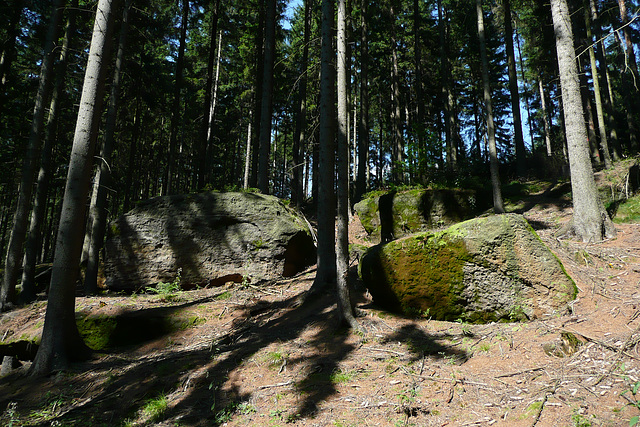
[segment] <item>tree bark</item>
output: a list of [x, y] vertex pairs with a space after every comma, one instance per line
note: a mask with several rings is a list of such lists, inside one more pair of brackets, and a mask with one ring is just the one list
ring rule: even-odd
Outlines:
[[307, 123], [306, 112], [307, 80], [311, 16], [311, 0], [305, 0], [303, 50], [301, 65], [298, 94], [295, 114], [296, 118], [297, 116], [293, 138], [293, 162], [292, 201], [296, 207], [300, 207], [304, 199], [303, 193], [304, 155], [305, 136]]
[[404, 181], [404, 143], [402, 135], [401, 100], [400, 99], [400, 80], [397, 50], [396, 29], [396, 13], [395, 0], [391, 0], [389, 12], [391, 23], [391, 70], [392, 126], [393, 138], [392, 153], [393, 157], [391, 166], [393, 183], [400, 184]]
[[551, 134], [551, 129], [548, 112], [546, 104], [546, 95], [544, 89], [544, 85], [541, 77], [538, 73], [538, 82], [539, 94], [541, 103], [542, 117], [544, 128], [544, 137], [547, 155], [548, 157], [552, 157]]
[[422, 24], [420, 9], [420, 0], [414, 0], [413, 5], [414, 58], [415, 76], [416, 113], [417, 128], [415, 130], [417, 135], [418, 147], [418, 152], [421, 150], [426, 150], [425, 144], [426, 136], [426, 130], [424, 106], [424, 97], [422, 83], [422, 68], [421, 64], [422, 58], [422, 43], [420, 35], [420, 31]]
[[[214, 80], [214, 66], [216, 55], [216, 39], [220, 0], [214, 0], [212, 5], [209, 38], [209, 53], [207, 67], [207, 73], [203, 111], [203, 120], [202, 133], [200, 145], [200, 150], [198, 150], [198, 162], [199, 168], [197, 182], [197, 189], [204, 189], [209, 166], [208, 161], [212, 143], [211, 139], [213, 122], [212, 115], [212, 104]], [[218, 47], [218, 59], [221, 50]]]
[[482, 4], [482, 0], [476, 0], [476, 6], [478, 30], [480, 45], [480, 50], [482, 66], [483, 88], [487, 131], [490, 160], [490, 170], [493, 195], [493, 204], [495, 213], [504, 213], [505, 211], [503, 204], [498, 166], [498, 161], [496, 148], [495, 129], [492, 105], [491, 96], [491, 90], [489, 81], [488, 62], [486, 51], [486, 47], [484, 23]]
[[269, 194], [269, 164], [271, 145], [271, 138], [273, 107], [273, 92], [275, 52], [275, 32], [277, 19], [276, 8], [276, 0], [267, 0], [267, 5], [265, 23], [264, 62], [262, 85], [262, 93], [259, 136], [258, 189], [264, 194]]
[[20, 271], [20, 263], [23, 257], [23, 246], [26, 235], [32, 195], [32, 189], [39, 158], [41, 154], [42, 137], [41, 137], [44, 126], [45, 105], [50, 95], [53, 84], [51, 77], [55, 53], [54, 48], [58, 38], [58, 34], [64, 4], [62, 0], [55, 0], [45, 42], [43, 59], [40, 74], [39, 84], [36, 97], [28, 145], [23, 165], [21, 182], [13, 221], [13, 225], [9, 239], [5, 261], [3, 282], [0, 291], [0, 312], [7, 308], [15, 302], [16, 293], [15, 289]]
[[334, 9], [332, 0], [322, 0], [321, 47], [321, 64], [320, 97], [319, 151], [318, 174], [318, 202], [317, 207], [318, 231], [317, 274], [309, 294], [311, 295], [326, 287], [326, 285], [335, 281], [336, 277], [335, 230], [335, 218], [336, 206], [334, 181], [335, 161], [335, 108], [334, 104], [335, 84], [335, 70], [334, 65], [335, 53], [333, 46]]
[[0, 117], [2, 117], [7, 100], [5, 98], [6, 88], [8, 84], [8, 78], [11, 67], [14, 60], [16, 51], [15, 47], [18, 34], [20, 30], [19, 26], [23, 8], [24, 0], [13, 0], [9, 6], [9, 13], [7, 30], [5, 39], [1, 45], [0, 54]]
[[514, 47], [513, 40], [513, 33], [511, 13], [510, 0], [503, 0], [505, 35], [505, 40], [510, 91], [513, 120], [516, 162], [516, 169], [518, 176], [522, 177], [526, 175], [526, 149], [524, 143], [522, 128], [522, 121], [520, 111], [520, 100], [517, 75], [516, 71]]
[[[578, 68], [581, 72], [578, 74], [582, 100], [584, 109], [584, 119], [587, 125], [587, 134], [592, 164], [599, 167], [601, 165], [601, 161], [599, 152], [594, 120], [587, 79], [584, 70], [584, 57], [578, 59]], [[580, 51], [584, 51], [584, 46], [580, 46]]]
[[247, 132], [247, 138], [245, 159], [245, 163], [243, 181], [243, 189], [248, 189], [249, 185], [250, 174], [251, 152], [252, 130], [252, 119], [250, 114]]
[[438, 0], [438, 17], [440, 38], [441, 66], [441, 76], [442, 98], [444, 117], [445, 143], [447, 169], [451, 172], [457, 170], [457, 148], [454, 136], [455, 132], [455, 121], [454, 114], [453, 97], [451, 93], [451, 73], [449, 59], [447, 26], [445, 12], [441, 4], [441, 0]]
[[95, 141], [99, 124], [101, 101], [107, 64], [109, 33], [112, 25], [111, 0], [100, 0], [98, 4], [78, 115], [62, 207], [62, 211], [58, 233], [47, 307], [41, 343], [31, 369], [32, 375], [43, 375], [59, 369], [64, 369], [69, 362], [87, 357], [89, 351], [79, 334], [75, 320], [75, 283], [78, 277], [79, 264], [82, 247], [82, 235], [77, 232], [77, 225], [85, 222], [85, 203], [88, 195], [93, 156], [95, 149]]
[[584, 13], [587, 36], [587, 41], [589, 45], [588, 51], [589, 53], [590, 67], [595, 100], [598, 125], [598, 129], [600, 140], [600, 147], [603, 153], [603, 157], [605, 168], [608, 169], [612, 167], [612, 163], [611, 156], [609, 151], [602, 98], [595, 51], [593, 41], [593, 36], [591, 28], [591, 11], [586, 8]]
[[140, 91], [141, 83], [138, 81], [136, 99], [136, 107], [134, 115], [132, 133], [128, 156], [128, 164], [125, 179], [125, 196], [123, 208], [125, 213], [129, 211], [132, 201], [136, 201], [139, 194], [140, 179], [133, 180], [133, 177], [136, 170], [136, 163], [142, 117], [141, 96]]
[[111, 184], [111, 157], [114, 146], [116, 122], [121, 80], [121, 71], [124, 58], [129, 21], [129, 16], [132, 0], [126, 0], [124, 7], [112, 84], [108, 107], [103, 142], [99, 163], [94, 181], [94, 194], [90, 208], [91, 239], [88, 254], [84, 285], [85, 294], [95, 294], [99, 288], [97, 283], [100, 253], [103, 246], [106, 228], [107, 210], [107, 197]]
[[337, 211], [336, 271], [338, 302], [338, 309], [341, 323], [353, 328], [358, 328], [351, 303], [350, 297], [348, 275], [349, 260], [348, 239], [349, 205], [349, 157], [348, 124], [348, 104], [347, 83], [348, 79], [347, 60], [346, 0], [338, 0], [337, 65], [338, 128], [337, 137]]
[[572, 188], [572, 194], [574, 211], [573, 218], [573, 228], [578, 238], [585, 242], [596, 242], [606, 238], [615, 236], [615, 230], [598, 196], [590, 160], [588, 143], [584, 120], [582, 104], [569, 10], [566, 0], [552, 0], [551, 4], [553, 21], [556, 39], [556, 46], [562, 94], [562, 100]]
[[256, 54], [255, 75], [254, 101], [252, 148], [251, 169], [249, 187], [258, 187], [259, 152], [260, 150], [259, 130], [261, 125], [261, 113], [263, 85], [264, 63], [264, 32], [265, 10], [264, 4], [265, 0], [258, 0], [259, 11], [258, 12], [258, 24], [255, 38]]
[[516, 38], [516, 45], [519, 59], [521, 76], [525, 89], [523, 93], [527, 112], [527, 119], [529, 131], [529, 135], [531, 146], [533, 152], [533, 137], [534, 133], [532, 119], [531, 108], [530, 95], [527, 89], [529, 87], [529, 83], [525, 73], [525, 68], [524, 61], [521, 48], [520, 37], [516, 28], [515, 34]]
[[592, 26], [596, 40], [598, 41], [595, 46], [595, 52], [596, 58], [600, 66], [600, 84], [604, 91], [602, 98], [602, 102], [606, 116], [607, 125], [609, 129], [608, 141], [611, 146], [612, 158], [616, 161], [620, 160], [622, 153], [619, 141], [617, 137], [617, 133], [615, 117], [614, 113], [610, 86], [605, 51], [604, 41], [602, 35], [602, 29], [595, 0], [589, 0], [590, 6]]
[[623, 75], [624, 95], [629, 132], [629, 151], [634, 154], [638, 152], [639, 146], [639, 123], [638, 119], [640, 86], [640, 79], [633, 44], [629, 27], [629, 21], [626, 6], [626, 0], [618, 0], [622, 30], [624, 40], [620, 40], [624, 50], [624, 66]]
[[22, 302], [31, 302], [36, 298], [35, 279], [37, 259], [42, 245], [41, 232], [45, 216], [51, 171], [51, 163], [61, 100], [64, 90], [67, 68], [70, 39], [75, 32], [75, 23], [77, 4], [77, 0], [75, 0], [69, 10], [64, 37], [60, 52], [56, 73], [56, 80], [49, 108], [41, 159], [40, 169], [38, 173], [36, 192], [25, 248], [25, 254], [23, 262], [23, 271], [21, 283], [22, 287], [20, 298]]
[[368, 0], [361, 0], [360, 4], [361, 8], [361, 13], [360, 68], [360, 113], [358, 135], [358, 165], [354, 201], [359, 201], [368, 189], [368, 170], [370, 141], [369, 124], [369, 92], [368, 87], [369, 81], [369, 62], [368, 39]]
[[184, 56], [186, 45], [186, 36], [188, 23], [189, 9], [189, 0], [182, 0], [182, 12], [178, 54], [176, 64], [176, 68], [173, 99], [171, 110], [171, 115], [168, 156], [167, 161], [167, 170], [164, 185], [163, 194], [173, 194], [178, 190], [177, 163], [176, 158], [178, 133], [181, 116], [181, 95], [183, 83], [184, 60]]

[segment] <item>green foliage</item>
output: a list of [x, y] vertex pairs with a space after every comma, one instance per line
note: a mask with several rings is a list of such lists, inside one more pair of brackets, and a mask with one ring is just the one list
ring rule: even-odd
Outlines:
[[181, 273], [183, 269], [179, 268], [176, 275], [175, 279], [171, 282], [161, 282], [157, 283], [155, 287], [146, 287], [145, 289], [147, 292], [154, 293], [162, 297], [167, 300], [175, 299], [176, 293], [181, 292]]
[[17, 402], [10, 402], [7, 406], [4, 412], [0, 418], [1, 421], [5, 422], [7, 427], [14, 427], [18, 421]]
[[591, 422], [584, 416], [578, 413], [574, 413], [571, 417], [574, 427], [591, 427]]
[[340, 369], [336, 369], [331, 375], [330, 378], [330, 382], [334, 384], [339, 384], [346, 383], [352, 380], [355, 376], [355, 372], [353, 371], [344, 371]]
[[[637, 394], [640, 389], [640, 381], [632, 384], [630, 390], [625, 390], [622, 394], [629, 392], [631, 392], [632, 396], [629, 405], [634, 407], [640, 411], [640, 403], [637, 398]], [[631, 418], [629, 422], [629, 426], [632, 427], [638, 425], [640, 422], [640, 417], [636, 415]]]
[[50, 420], [54, 418], [59, 414], [62, 409], [68, 402], [68, 398], [63, 394], [55, 394], [50, 391], [48, 391], [43, 398], [44, 404], [42, 408], [34, 411], [30, 414], [30, 418], [36, 419], [40, 421], [45, 421]]
[[289, 355], [280, 351], [273, 351], [267, 353], [264, 358], [264, 361], [272, 368], [280, 368], [284, 363], [285, 365]]
[[220, 424], [228, 422], [232, 420], [234, 415], [238, 412], [240, 405], [238, 402], [231, 402], [223, 408], [215, 413], [215, 421]]
[[154, 398], [147, 400], [144, 404], [141, 410], [142, 414], [153, 422], [158, 422], [163, 418], [165, 413], [168, 406], [168, 401], [166, 395], [163, 393], [158, 396]]

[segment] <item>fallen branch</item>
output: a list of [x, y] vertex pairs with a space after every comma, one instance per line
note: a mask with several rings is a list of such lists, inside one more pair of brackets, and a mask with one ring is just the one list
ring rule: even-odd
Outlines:
[[539, 409], [538, 410], [535, 417], [534, 418], [531, 427], [533, 427], [537, 424], [540, 419], [542, 412], [546, 403], [548, 399], [549, 394], [545, 394], [543, 398], [542, 402]]
[[259, 387], [259, 389], [265, 389], [270, 388], [281, 387], [286, 386], [292, 384], [292, 381], [290, 380], [285, 382], [268, 385], [264, 385]]
[[501, 375], [496, 376], [495, 378], [501, 378], [515, 376], [522, 374], [534, 372], [546, 369], [543, 367], [536, 367], [538, 368], [533, 368], [529, 369]]
[[364, 347], [364, 349], [374, 351], [385, 352], [395, 354], [401, 356], [406, 356], [406, 353], [403, 353], [391, 350], [384, 349], [378, 348], [368, 347]]

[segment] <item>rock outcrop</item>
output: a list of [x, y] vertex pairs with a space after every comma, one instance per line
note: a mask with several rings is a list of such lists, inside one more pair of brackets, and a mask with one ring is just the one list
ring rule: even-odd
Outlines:
[[456, 225], [438, 233], [420, 233], [371, 248], [360, 261], [359, 270], [361, 277], [377, 304], [390, 310], [410, 314], [427, 314], [437, 320], [463, 320], [473, 322], [484, 322], [506, 320], [522, 320], [542, 317], [567, 310], [567, 303], [575, 298], [577, 288], [559, 261], [547, 248], [522, 216], [514, 214], [506, 214], [473, 219]]
[[368, 197], [357, 203], [354, 207], [364, 227], [373, 243], [386, 242], [415, 233], [445, 227], [473, 217], [488, 207], [484, 197], [471, 190], [449, 189], [417, 189], [399, 192], [392, 191], [378, 196]]
[[315, 248], [311, 233], [306, 221], [276, 197], [250, 193], [208, 193], [158, 197], [139, 203], [134, 209], [111, 223], [105, 249], [105, 273], [107, 287], [117, 290], [135, 290], [163, 282], [174, 282], [179, 275], [182, 288], [223, 284], [228, 281], [245, 281], [255, 282], [294, 275], [315, 262]]

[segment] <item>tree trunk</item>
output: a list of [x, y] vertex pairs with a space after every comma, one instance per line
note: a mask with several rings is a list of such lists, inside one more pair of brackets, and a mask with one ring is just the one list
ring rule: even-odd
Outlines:
[[522, 177], [526, 175], [526, 149], [524, 143], [522, 128], [522, 121], [520, 111], [520, 100], [517, 75], [516, 71], [511, 12], [510, 4], [510, 0], [503, 0], [505, 35], [505, 40], [507, 59], [509, 82], [509, 87], [511, 98], [511, 104], [513, 117], [516, 163], [516, 169], [518, 176]]
[[273, 92], [275, 52], [275, 34], [277, 18], [276, 9], [276, 0], [267, 0], [267, 5], [265, 21], [264, 64], [262, 87], [262, 94], [259, 135], [258, 189], [264, 194], [269, 194], [269, 164], [273, 108]]
[[[611, 143], [611, 149], [613, 160], [620, 160], [622, 153], [619, 141], [617, 137], [617, 132], [613, 105], [611, 101], [610, 86], [606, 60], [605, 55], [605, 49], [601, 26], [595, 0], [589, 0], [591, 15], [592, 26], [597, 43], [595, 45], [595, 55], [600, 67], [600, 85], [604, 91], [604, 95], [601, 96], [607, 123], [609, 129], [608, 142]], [[594, 71], [593, 77], [596, 78], [596, 72]]]
[[256, 53], [255, 75], [254, 103], [252, 147], [251, 169], [249, 186], [256, 188], [258, 185], [259, 145], [259, 132], [261, 121], [262, 91], [264, 68], [264, 27], [265, 13], [264, 0], [258, 0], [259, 9], [257, 30], [255, 39]]
[[349, 167], [349, 142], [347, 138], [348, 128], [348, 105], [347, 84], [348, 78], [347, 61], [346, 0], [338, 0], [337, 65], [337, 84], [338, 122], [337, 145], [337, 218], [336, 269], [338, 304], [338, 309], [341, 322], [353, 328], [358, 328], [351, 303], [348, 279], [349, 255], [348, 240], [349, 203], [348, 199], [349, 191], [348, 185]]
[[36, 192], [25, 249], [25, 254], [23, 262], [22, 287], [20, 298], [24, 303], [33, 301], [36, 297], [35, 278], [37, 260], [42, 245], [41, 232], [45, 216], [51, 171], [51, 164], [53, 153], [53, 148], [59, 114], [60, 104], [64, 89], [67, 70], [68, 55], [70, 39], [75, 32], [75, 21], [77, 5], [77, 0], [75, 0], [68, 12], [67, 24], [56, 71], [56, 81], [50, 104], [45, 133], [45, 137], [42, 152], [40, 169], [38, 174]]
[[303, 52], [300, 66], [301, 72], [299, 82], [298, 97], [296, 105], [295, 118], [297, 116], [293, 138], [293, 164], [292, 197], [292, 201], [296, 207], [300, 207], [304, 199], [303, 194], [303, 176], [304, 172], [303, 149], [305, 141], [305, 135], [307, 123], [306, 114], [307, 79], [311, 16], [311, 0], [305, 0]]
[[495, 129], [491, 97], [491, 92], [489, 80], [488, 63], [486, 48], [482, 1], [478, 0], [476, 2], [477, 20], [482, 66], [483, 87], [488, 143], [489, 143], [490, 165], [491, 180], [493, 193], [494, 213], [504, 213], [505, 211], [502, 198], [497, 156], [495, 134]]
[[[209, 166], [208, 161], [211, 148], [211, 140], [213, 120], [212, 103], [214, 80], [214, 64], [216, 56], [216, 39], [220, 0], [214, 0], [211, 12], [211, 16], [209, 36], [209, 53], [207, 67], [207, 76], [205, 90], [205, 95], [203, 109], [203, 120], [202, 133], [200, 145], [198, 152], [199, 159], [197, 161], [199, 169], [197, 181], [197, 189], [202, 189], [205, 187], [206, 177], [209, 172]], [[218, 54], [219, 59], [220, 51], [219, 46], [217, 50]]]
[[422, 84], [422, 66], [421, 68], [422, 55], [420, 31], [422, 27], [420, 8], [420, 0], [413, 0], [413, 7], [414, 56], [415, 78], [416, 112], [417, 127], [415, 130], [417, 135], [418, 147], [418, 151], [425, 149], [426, 129], [425, 125], [424, 98]]
[[544, 85], [541, 77], [538, 73], [538, 82], [539, 94], [541, 103], [542, 117], [544, 128], [544, 137], [547, 154], [548, 158], [552, 156], [551, 135], [551, 129], [548, 112], [546, 104], [546, 95], [544, 89]]
[[[581, 72], [578, 74], [582, 100], [584, 109], [584, 119], [587, 125], [587, 134], [592, 164], [599, 167], [601, 163], [597, 140], [593, 115], [588, 84], [584, 70], [583, 57], [578, 59], [578, 68]], [[584, 51], [584, 46], [580, 46], [580, 51]]]
[[[629, 132], [629, 149], [632, 154], [638, 153], [639, 143], [638, 104], [638, 100], [640, 92], [640, 80], [631, 34], [629, 28], [629, 21], [626, 6], [626, 0], [618, 0], [622, 32], [625, 40], [620, 40], [620, 44], [623, 45], [624, 53], [624, 66], [623, 77], [624, 95]], [[615, 32], [617, 36], [619, 32]]]
[[8, 77], [15, 55], [15, 48], [17, 39], [20, 29], [20, 20], [22, 13], [24, 0], [14, 0], [9, 6], [9, 13], [7, 30], [5, 39], [1, 45], [0, 54], [0, 117], [2, 117], [4, 112], [3, 110], [7, 101], [5, 97], [6, 88], [8, 84]]
[[598, 125], [598, 129], [600, 140], [600, 147], [603, 153], [603, 158], [606, 169], [613, 167], [608, 145], [603, 106], [599, 77], [591, 27], [591, 13], [587, 8], [584, 13], [587, 36], [587, 41], [589, 45], [588, 49], [590, 62], [590, 67], [595, 100]]
[[58, 234], [42, 338], [38, 352], [31, 368], [31, 373], [35, 375], [43, 375], [59, 369], [64, 369], [69, 362], [87, 357], [89, 351], [79, 334], [75, 320], [75, 284], [78, 277], [79, 264], [82, 247], [82, 235], [77, 232], [77, 224], [84, 223], [85, 205], [89, 190], [90, 178], [100, 115], [100, 110], [105, 74], [107, 67], [109, 31], [112, 25], [111, 0], [100, 0], [98, 4], [78, 115], [69, 166]]
[[516, 28], [515, 33], [519, 60], [520, 66], [521, 77], [524, 84], [525, 90], [523, 94], [527, 112], [527, 119], [529, 131], [529, 135], [531, 146], [533, 152], [533, 135], [534, 133], [532, 119], [531, 108], [530, 95], [527, 89], [529, 87], [529, 83], [525, 73], [525, 67], [521, 48], [520, 37]]
[[50, 21], [44, 48], [44, 55], [40, 72], [39, 86], [37, 91], [29, 140], [22, 170], [22, 175], [13, 222], [13, 226], [10, 234], [5, 261], [3, 282], [0, 291], [0, 312], [15, 302], [15, 289], [20, 271], [20, 263], [23, 257], [23, 245], [25, 241], [29, 216], [32, 193], [32, 189], [38, 162], [41, 152], [42, 141], [41, 137], [44, 125], [45, 105], [50, 95], [52, 87], [52, 81], [51, 77], [55, 53], [54, 48], [58, 38], [58, 34], [64, 4], [62, 0], [55, 0]]
[[126, 0], [124, 7], [115, 66], [107, 114], [103, 143], [98, 167], [96, 171], [94, 190], [96, 196], [92, 198], [92, 203], [90, 207], [91, 241], [88, 254], [84, 285], [85, 294], [95, 294], [98, 288], [97, 281], [100, 253], [103, 246], [106, 228], [107, 210], [107, 193], [111, 186], [111, 156], [114, 146], [114, 139], [121, 79], [121, 71], [124, 58], [129, 21], [129, 16], [132, 0]]
[[396, 26], [395, 22], [396, 16], [395, 0], [392, 0], [390, 4], [391, 32], [391, 53], [392, 65], [391, 69], [392, 110], [392, 122], [393, 142], [392, 151], [393, 157], [391, 166], [392, 170], [392, 178], [395, 184], [400, 184], [404, 182], [404, 143], [402, 133], [401, 102], [400, 97], [400, 79], [398, 62], [396, 32]]
[[367, 190], [368, 186], [368, 170], [370, 141], [369, 126], [369, 93], [368, 89], [369, 71], [368, 30], [368, 0], [361, 0], [361, 29], [360, 52], [360, 113], [358, 135], [358, 166], [355, 190], [354, 201], [359, 201]]
[[128, 166], [126, 171], [125, 184], [125, 188], [124, 213], [128, 212], [131, 206], [132, 201], [136, 201], [139, 193], [139, 179], [133, 180], [133, 177], [136, 170], [136, 162], [140, 132], [142, 118], [141, 115], [141, 97], [140, 90], [141, 84], [139, 81], [137, 87], [138, 92], [136, 96], [136, 108], [134, 116], [133, 128], [132, 133], [128, 156]]
[[318, 202], [317, 207], [318, 231], [317, 274], [309, 294], [311, 295], [335, 281], [336, 275], [335, 230], [335, 214], [336, 206], [334, 181], [335, 159], [335, 108], [334, 104], [335, 82], [335, 70], [334, 66], [335, 54], [333, 46], [334, 11], [333, 0], [322, 0], [321, 47], [320, 111], [319, 138], [318, 184]]
[[582, 103], [580, 91], [569, 9], [566, 0], [551, 0], [552, 15], [556, 38], [556, 47], [562, 94], [562, 100], [570, 169], [574, 212], [573, 217], [573, 227], [578, 238], [585, 242], [595, 242], [615, 235], [615, 230], [598, 196], [590, 160], [587, 136], [584, 124]]
[[245, 164], [243, 180], [243, 189], [248, 189], [249, 185], [250, 174], [251, 152], [252, 130], [252, 118], [250, 114], [247, 132], [246, 154], [245, 157]]
[[440, 38], [441, 56], [441, 76], [442, 98], [444, 117], [444, 121], [446, 152], [446, 160], [447, 168], [451, 173], [457, 169], [457, 148], [454, 137], [455, 129], [455, 124], [453, 101], [453, 97], [451, 93], [451, 73], [449, 59], [447, 29], [448, 25], [445, 21], [445, 12], [441, 4], [441, 0], [438, 0], [438, 17]]
[[181, 93], [183, 84], [184, 56], [186, 45], [186, 38], [189, 10], [189, 0], [182, 0], [182, 11], [180, 35], [179, 41], [178, 56], [176, 63], [176, 68], [173, 99], [171, 110], [171, 115], [168, 156], [167, 161], [167, 170], [164, 185], [163, 194], [174, 194], [177, 190], [178, 185], [177, 168], [177, 145], [178, 133], [181, 117]]

